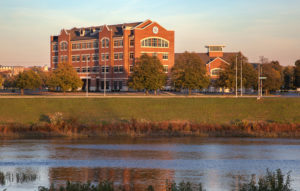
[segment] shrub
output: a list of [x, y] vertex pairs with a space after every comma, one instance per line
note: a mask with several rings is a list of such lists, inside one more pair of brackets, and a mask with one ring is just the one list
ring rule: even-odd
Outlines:
[[241, 191], [292, 191], [290, 183], [291, 183], [290, 172], [286, 175], [286, 179], [285, 180], [285, 175], [283, 175], [280, 169], [278, 169], [274, 172], [272, 172], [267, 169], [266, 174], [266, 175], [260, 178], [259, 179], [258, 184], [256, 184], [256, 179], [254, 175], [252, 175], [252, 177], [249, 183], [247, 183], [243, 184], [240, 190]]

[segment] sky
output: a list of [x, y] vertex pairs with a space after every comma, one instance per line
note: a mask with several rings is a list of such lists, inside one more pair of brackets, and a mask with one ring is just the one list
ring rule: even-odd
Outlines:
[[300, 0], [174, 0], [115, 0], [111, 1], [105, 0], [90, 0], [86, 1], [80, 0], [0, 0], [0, 65], [21, 65], [26, 66], [41, 65], [50, 65], [50, 36], [59, 34], [62, 28], [69, 29], [75, 27], [99, 26], [105, 24], [116, 24], [141, 21], [149, 19], [157, 22], [167, 29], [175, 31], [175, 52], [191, 51], [200, 52], [206, 52], [205, 45], [219, 44], [226, 45], [225, 52], [241, 51], [252, 62], [258, 62], [261, 55], [271, 60], [278, 60], [281, 65], [294, 65], [295, 61], [300, 58]]

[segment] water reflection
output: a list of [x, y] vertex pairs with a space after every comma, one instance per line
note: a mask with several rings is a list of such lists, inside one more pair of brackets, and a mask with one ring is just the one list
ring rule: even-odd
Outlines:
[[[56, 139], [42, 140], [0, 140], [0, 169], [5, 175], [10, 172], [11, 176], [5, 176], [5, 185], [0, 186], [0, 190], [7, 188], [14, 190], [37, 190], [38, 185], [48, 187], [52, 184], [57, 185], [64, 185], [67, 180], [85, 182], [89, 181], [98, 182], [106, 180], [113, 181], [116, 186], [124, 185], [127, 190], [145, 190], [149, 185], [153, 185], [156, 190], [165, 190], [166, 180], [183, 181], [189, 181], [196, 185], [202, 182], [205, 188], [210, 191], [229, 190], [237, 190], [242, 183], [250, 179], [252, 174], [263, 175], [266, 169], [274, 170], [280, 167], [285, 174], [292, 169], [291, 177], [295, 180], [292, 185], [296, 190], [300, 188], [300, 140], [286, 139], [212, 139], [190, 138], [169, 138], [117, 139], [113, 138], [105, 139], [101, 138], [89, 140]], [[28, 173], [28, 176], [23, 176], [22, 173]]]

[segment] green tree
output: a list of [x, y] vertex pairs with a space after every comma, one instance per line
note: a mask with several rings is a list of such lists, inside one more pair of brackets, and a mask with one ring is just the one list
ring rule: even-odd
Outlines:
[[172, 69], [172, 80], [175, 87], [175, 88], [180, 89], [188, 89], [189, 95], [190, 95], [192, 90], [196, 89], [200, 89], [208, 87], [209, 83], [209, 78], [207, 74], [206, 73], [206, 68], [205, 64], [202, 63], [200, 56], [195, 53], [184, 52], [184, 53], [179, 56], [175, 61], [175, 65]]
[[282, 72], [282, 68], [279, 63], [278, 61], [272, 61], [272, 62], [265, 64], [262, 65], [262, 74], [265, 78], [266, 76], [266, 80], [263, 80], [263, 88], [266, 92], [267, 93], [270, 91], [274, 91], [278, 90], [282, 87], [283, 81]]
[[70, 64], [66, 63], [59, 63], [57, 68], [49, 74], [49, 77], [47, 81], [47, 84], [50, 89], [55, 89], [58, 87], [65, 93], [66, 91], [73, 90], [73, 91], [78, 89], [78, 88], [82, 87], [82, 82], [74, 68]]
[[35, 89], [40, 87], [41, 85], [41, 81], [40, 77], [37, 73], [32, 70], [27, 70], [29, 71], [25, 71], [18, 74], [15, 80], [15, 86], [21, 90], [21, 95], [24, 95], [24, 89]]
[[[237, 58], [235, 56], [230, 59], [230, 64], [225, 64], [221, 67], [224, 69], [220, 71], [219, 77], [215, 82], [215, 86], [223, 88], [235, 89], [236, 87], [236, 66], [237, 68], [237, 78], [238, 84], [237, 82], [237, 87], [240, 88], [241, 74], [241, 67], [242, 69], [242, 82], [243, 88], [253, 88], [253, 89], [257, 87], [257, 73], [252, 64], [249, 63], [247, 58], [242, 55], [242, 53], [238, 53]], [[236, 60], [237, 60], [237, 64], [236, 65]]]
[[284, 81], [284, 89], [289, 90], [294, 88], [294, 67], [292, 66], [286, 66], [283, 71]]
[[296, 88], [300, 88], [300, 60], [297, 60], [295, 63], [294, 77], [295, 81], [294, 84]]
[[135, 64], [133, 69], [133, 73], [130, 77], [129, 82], [129, 87], [130, 87], [136, 90], [145, 90], [147, 95], [149, 91], [154, 90], [155, 94], [157, 89], [162, 89], [163, 87], [166, 83], [166, 79], [167, 77], [163, 70], [163, 67], [159, 59], [155, 56], [153, 57], [146, 54], [145, 54], [138, 58]]

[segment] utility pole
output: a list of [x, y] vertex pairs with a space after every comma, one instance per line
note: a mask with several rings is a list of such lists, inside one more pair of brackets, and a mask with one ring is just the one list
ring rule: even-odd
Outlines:
[[[261, 88], [261, 99], [263, 96], [263, 79], [261, 78], [260, 86]], [[262, 66], [263, 62], [261, 65], [261, 70], [260, 68], [261, 75], [260, 75], [262, 78], [262, 71], [263, 67]]]
[[88, 79], [88, 57], [86, 57], [87, 61], [86, 59], [86, 97], [88, 97], [88, 86], [89, 88]]
[[243, 89], [242, 80], [243, 74], [242, 76], [242, 71], [243, 65], [242, 67], [243, 63], [243, 59], [241, 59], [241, 96], [243, 96]]
[[236, 55], [236, 64], [235, 62], [236, 66], [236, 84], [235, 82], [236, 86], [235, 90], [236, 92], [236, 99], [238, 97], [237, 88], [237, 65], [238, 55]]
[[258, 70], [258, 98], [256, 99], [260, 99], [260, 65], [259, 62], [257, 66]]
[[105, 64], [104, 69], [104, 96], [106, 96], [106, 71], [107, 73], [106, 66], [106, 59], [107, 57], [105, 52], [104, 57]]

